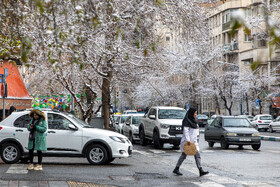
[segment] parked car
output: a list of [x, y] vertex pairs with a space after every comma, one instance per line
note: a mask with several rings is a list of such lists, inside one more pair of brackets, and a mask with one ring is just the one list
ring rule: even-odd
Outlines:
[[165, 143], [169, 143], [174, 145], [175, 147], [179, 146], [182, 135], [182, 121], [186, 114], [186, 110], [182, 108], [177, 107], [161, 106], [155, 106], [150, 108], [148, 112], [144, 116], [144, 117], [140, 119], [139, 133], [140, 139], [140, 144], [143, 146], [147, 145], [148, 142], [153, 142], [156, 149], [161, 149]]
[[198, 125], [201, 127], [205, 127], [203, 126], [207, 125], [208, 118], [209, 117], [203, 114], [198, 114], [196, 117]]
[[137, 114], [137, 111], [135, 110], [126, 110], [122, 113], [125, 114]]
[[211, 116], [215, 115], [215, 112], [205, 112], [201, 113], [203, 114], [210, 118]]
[[132, 114], [128, 116], [124, 124], [122, 130], [123, 128], [123, 134], [127, 137], [128, 137], [131, 142], [134, 143], [136, 141], [140, 140], [139, 137], [139, 130], [140, 118], [144, 116], [144, 114]]
[[227, 149], [230, 145], [238, 145], [240, 149], [241, 148], [245, 145], [251, 145], [254, 150], [258, 150], [260, 148], [261, 144], [261, 139], [260, 134], [257, 130], [253, 128], [248, 120], [249, 119], [233, 116], [220, 116], [215, 118], [215, 119], [212, 123], [207, 125], [204, 132], [205, 139], [208, 143], [209, 147], [213, 147], [216, 142], [219, 142], [220, 144], [223, 149]]
[[240, 117], [244, 117], [248, 119], [250, 123], [251, 121], [252, 123], [254, 116], [248, 115], [237, 115]]
[[[42, 110], [45, 114], [47, 123], [46, 140], [47, 138], [47, 152], [43, 152], [43, 156], [54, 156], [77, 157], [86, 157], [90, 164], [103, 164], [112, 162], [116, 158], [125, 158], [131, 156], [132, 152], [132, 144], [126, 137], [118, 133], [107, 130], [94, 128], [71, 114], [48, 110]], [[0, 123], [0, 153], [2, 160], [6, 163], [12, 164], [17, 162], [21, 159], [25, 161], [28, 157], [28, 148], [27, 150], [29, 132], [27, 127], [31, 119], [29, 115], [30, 110], [24, 110], [26, 111], [14, 112]]]
[[271, 133], [275, 132], [276, 131], [280, 131], [280, 116], [279, 116], [269, 124], [268, 128]]
[[123, 114], [119, 116], [116, 121], [115, 124], [116, 131], [122, 134], [123, 134], [123, 130], [122, 129], [125, 122], [125, 121], [129, 115], [130, 114]]
[[253, 119], [253, 121], [251, 123], [253, 126], [254, 127], [258, 130], [264, 129], [263, 130], [267, 131], [269, 125], [272, 121], [273, 120], [272, 115], [266, 114], [259, 114], [261, 115], [256, 115]]

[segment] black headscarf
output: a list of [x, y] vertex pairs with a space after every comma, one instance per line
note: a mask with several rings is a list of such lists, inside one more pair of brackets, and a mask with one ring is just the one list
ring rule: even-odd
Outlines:
[[194, 117], [194, 114], [197, 110], [194, 108], [190, 108], [187, 112], [182, 122], [182, 126], [184, 127], [188, 127], [196, 129], [197, 128], [198, 128], [197, 122], [196, 121]]

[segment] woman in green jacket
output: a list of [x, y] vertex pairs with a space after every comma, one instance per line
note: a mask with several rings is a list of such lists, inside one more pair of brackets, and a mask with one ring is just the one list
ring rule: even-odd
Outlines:
[[[43, 170], [42, 165], [42, 151], [46, 151], [47, 150], [46, 139], [45, 131], [47, 130], [47, 125], [45, 116], [44, 112], [42, 112], [40, 108], [34, 108], [30, 113], [31, 121], [29, 125], [28, 126], [28, 130], [30, 131], [28, 145], [29, 153], [30, 163], [27, 169], [30, 170]], [[38, 158], [38, 165], [34, 168], [33, 159], [34, 155], [33, 154], [34, 150], [37, 150]]]

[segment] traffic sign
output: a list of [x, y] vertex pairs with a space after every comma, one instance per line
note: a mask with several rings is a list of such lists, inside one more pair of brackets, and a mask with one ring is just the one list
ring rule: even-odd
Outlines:
[[259, 99], [256, 99], [255, 104], [256, 102], [256, 109], [259, 109], [260, 105], [260, 103]]
[[188, 111], [190, 107], [189, 104], [186, 104], [186, 108]]

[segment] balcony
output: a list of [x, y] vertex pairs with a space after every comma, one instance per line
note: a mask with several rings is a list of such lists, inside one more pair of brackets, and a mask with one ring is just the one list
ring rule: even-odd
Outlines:
[[237, 53], [238, 51], [237, 52], [238, 48], [238, 41], [237, 43], [236, 41], [231, 43], [225, 44], [223, 46], [223, 52], [226, 53]]
[[222, 31], [228, 30], [231, 29], [231, 23], [229, 20], [229, 22], [222, 24]]

